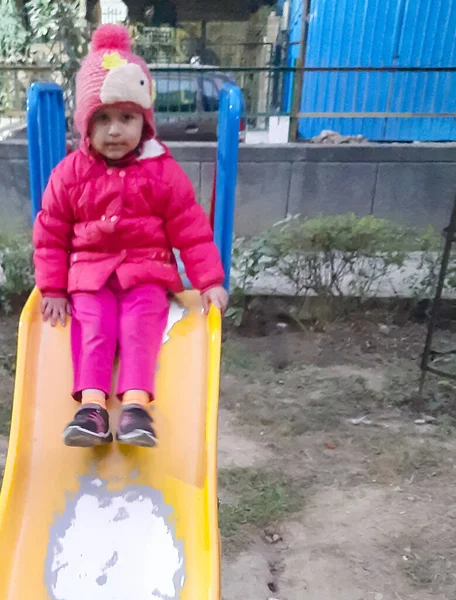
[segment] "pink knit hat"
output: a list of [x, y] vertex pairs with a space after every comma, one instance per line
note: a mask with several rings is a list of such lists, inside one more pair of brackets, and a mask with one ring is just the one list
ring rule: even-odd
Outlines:
[[108, 24], [99, 27], [93, 34], [90, 52], [84, 60], [76, 78], [76, 101], [75, 124], [83, 140], [87, 137], [90, 120], [92, 116], [101, 106], [119, 103], [133, 103], [143, 112], [145, 125], [143, 136], [144, 140], [152, 138], [155, 130], [153, 118], [152, 79], [146, 64], [142, 59], [131, 52], [131, 41], [128, 31], [124, 26]]

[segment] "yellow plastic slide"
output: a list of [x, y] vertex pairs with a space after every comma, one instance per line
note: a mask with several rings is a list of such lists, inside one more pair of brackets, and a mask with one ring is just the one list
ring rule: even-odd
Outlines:
[[[62, 431], [77, 407], [70, 396], [72, 376], [68, 327], [53, 328], [41, 321], [39, 292], [35, 290], [25, 306], [20, 323], [16, 383], [10, 444], [0, 503], [0, 600], [220, 600], [220, 565], [216, 478], [216, 448], [221, 332], [220, 313], [213, 308], [208, 318], [202, 313], [199, 294], [187, 291], [180, 298], [181, 304], [173, 303], [159, 363], [156, 404], [154, 413], [159, 441], [157, 449], [132, 448], [115, 443], [95, 449], [66, 448], [62, 441]], [[109, 406], [114, 428], [117, 422], [119, 403], [112, 397]]]

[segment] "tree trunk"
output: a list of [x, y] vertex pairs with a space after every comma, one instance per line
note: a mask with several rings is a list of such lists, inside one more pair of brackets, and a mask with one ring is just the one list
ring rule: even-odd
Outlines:
[[155, 26], [159, 26], [165, 24], [175, 27], [177, 23], [177, 14], [174, 0], [124, 0], [125, 3], [128, 9], [128, 18], [131, 23], [145, 22], [145, 13], [147, 9], [154, 7], [152, 24]]
[[128, 9], [128, 18], [131, 23], [144, 22], [144, 14], [146, 9], [151, 7], [156, 3], [152, 0], [123, 0]]
[[99, 0], [86, 0], [86, 20], [90, 23], [95, 26], [99, 25], [101, 22], [101, 6]]

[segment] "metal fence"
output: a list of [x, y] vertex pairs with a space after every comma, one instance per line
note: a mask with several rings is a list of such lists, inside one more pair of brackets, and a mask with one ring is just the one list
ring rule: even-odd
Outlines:
[[233, 68], [221, 67], [214, 68], [200, 65], [188, 66], [173, 66], [149, 65], [154, 77], [156, 89], [155, 113], [159, 124], [173, 122], [178, 119], [216, 122], [216, 114], [218, 110], [218, 97], [223, 84], [227, 81], [236, 83], [242, 89], [244, 100], [244, 110], [243, 119], [247, 130], [267, 130], [269, 116], [281, 114], [281, 95], [283, 79], [283, 73], [266, 68], [247, 68], [237, 67]]
[[[238, 84], [244, 95], [244, 121], [248, 131], [267, 131], [271, 117], [289, 117], [292, 123], [299, 123], [301, 138], [309, 139], [326, 129], [333, 129], [347, 135], [362, 135], [364, 122], [376, 126], [380, 133], [406, 122], [411, 142], [417, 126], [432, 122], [434, 132], [437, 119], [442, 134], [439, 140], [453, 139], [456, 121], [456, 67], [311, 67], [300, 69], [282, 66], [283, 48], [269, 47], [269, 63], [265, 66], [216, 66], [196, 64], [150, 64], [156, 87], [156, 113], [159, 129], [165, 132], [164, 139], [215, 139], [218, 107], [218, 96], [223, 83], [228, 80]], [[19, 65], [0, 66], [0, 135], [5, 128], [18, 126], [24, 122], [26, 103], [26, 91], [32, 82], [41, 80], [63, 83], [62, 74], [54, 68]], [[284, 105], [286, 90], [297, 86], [297, 81], [302, 85], [303, 95], [295, 94], [297, 100], [291, 108]], [[389, 94], [385, 97], [378, 91], [386, 86], [379, 86], [380, 78], [390, 78]], [[414, 98], [410, 107], [403, 101], [407, 94]], [[67, 97], [71, 96], [71, 90], [67, 90]], [[427, 90], [421, 96], [420, 89]]]
[[[401, 130], [402, 137], [407, 136], [403, 122], [407, 124], [408, 139], [413, 142], [416, 130], [423, 131], [423, 126], [433, 132], [439, 131], [439, 137], [434, 141], [454, 139], [456, 119], [456, 67], [311, 67], [300, 69], [271, 64], [266, 67], [243, 67], [219, 68], [193, 66], [175, 67], [155, 66], [154, 71], [162, 92], [157, 108], [164, 116], [172, 113], [164, 100], [172, 84], [166, 83], [177, 77], [182, 83], [182, 90], [191, 78], [216, 79], [222, 75], [236, 82], [245, 94], [245, 116], [249, 130], [267, 130], [270, 117], [289, 117], [292, 124], [299, 124], [299, 132], [303, 139], [311, 139], [325, 129], [332, 129], [349, 136], [362, 135], [366, 122], [370, 131], [377, 131], [376, 139], [380, 139], [391, 131]], [[291, 84], [292, 88], [300, 87], [294, 95], [297, 100], [291, 107], [286, 107], [284, 99]], [[200, 119], [209, 118], [203, 104]], [[387, 94], [381, 92], [385, 89], [384, 79], [388, 77]]]
[[148, 63], [159, 63], [165, 66], [172, 64], [201, 64], [214, 67], [266, 67], [272, 64], [276, 44], [265, 42], [211, 42], [203, 38], [181, 37], [177, 34], [175, 29], [169, 28], [146, 28], [141, 33], [136, 43], [136, 52], [142, 56]]
[[[210, 43], [199, 38], [179, 37], [174, 28], [144, 28], [137, 39], [136, 52], [143, 57], [157, 76], [159, 99], [158, 107], [159, 120], [175, 120], [179, 118], [175, 100], [176, 94], [180, 94], [183, 100], [179, 103], [186, 109], [185, 97], [192, 94], [198, 98], [193, 107], [199, 120], [213, 120], [214, 103], [218, 103], [210, 90], [220, 91], [220, 83], [227, 79], [236, 82], [244, 92], [249, 127], [266, 127], [267, 123], [262, 115], [275, 112], [278, 106], [278, 88], [272, 84], [278, 81], [277, 76], [270, 73], [270, 65], [282, 65], [287, 51], [280, 45], [269, 43]], [[16, 123], [18, 119], [23, 121], [26, 90], [32, 82], [39, 80], [56, 81], [68, 89], [66, 95], [70, 99], [72, 82], [65, 82], [55, 67], [48, 65], [38, 67], [28, 64], [13, 65], [0, 63], [0, 127]], [[198, 68], [204, 69], [205, 76], [198, 75]], [[206, 110], [205, 103], [211, 106], [211, 110]], [[230, 73], [232, 67], [237, 71]], [[261, 118], [255, 113], [261, 113]]]
[[302, 138], [310, 138], [320, 133], [322, 129], [332, 129], [344, 135], [361, 135], [374, 141], [449, 141], [455, 139], [456, 95], [456, 67], [450, 66], [408, 66], [395, 66], [381, 67], [372, 66], [358, 67], [306, 68], [303, 73], [302, 97], [299, 106], [294, 106], [293, 117], [299, 120], [299, 132]]
[[101, 22], [104, 24], [108, 23], [113, 24], [123, 23], [126, 21], [128, 13], [128, 9], [125, 4], [121, 7], [110, 6], [105, 4], [101, 5], [100, 3]]
[[25, 125], [25, 119], [27, 96], [27, 91], [31, 84], [37, 81], [55, 81], [60, 84], [63, 82], [61, 74], [51, 66], [21, 65], [0, 65], [0, 139], [6, 134], [21, 128]]

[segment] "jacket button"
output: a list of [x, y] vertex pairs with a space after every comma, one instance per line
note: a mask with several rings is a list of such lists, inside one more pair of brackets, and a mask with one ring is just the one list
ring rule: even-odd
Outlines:
[[124, 178], [126, 174], [125, 171], [120, 171], [119, 173], [119, 177]]
[[112, 175], [113, 171], [112, 169], [108, 169], [107, 172], [108, 175]]
[[106, 220], [106, 216], [104, 214], [101, 218], [101, 221], [105, 221]]
[[110, 219], [111, 222], [113, 222], [117, 221], [118, 217], [114, 215], [114, 217], [113, 215]]

